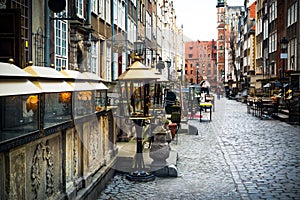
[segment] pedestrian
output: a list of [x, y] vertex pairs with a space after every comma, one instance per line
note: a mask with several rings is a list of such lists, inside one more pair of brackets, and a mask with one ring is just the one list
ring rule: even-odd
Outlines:
[[209, 94], [210, 84], [207, 80], [207, 78], [208, 77], [204, 76], [202, 81], [200, 83], [201, 89], [201, 93], [204, 92], [205, 94], [205, 91], [208, 96]]
[[217, 99], [220, 100], [220, 95], [221, 91], [220, 87], [217, 87], [216, 89]]

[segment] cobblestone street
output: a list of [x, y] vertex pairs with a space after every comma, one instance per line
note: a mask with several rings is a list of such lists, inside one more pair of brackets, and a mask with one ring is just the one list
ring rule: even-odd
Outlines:
[[179, 134], [178, 144], [172, 144], [172, 148], [177, 150], [179, 155], [179, 159], [177, 164], [179, 176], [175, 178], [164, 178], [156, 177], [155, 181], [143, 183], [128, 181], [123, 174], [117, 174], [101, 194], [98, 199], [214, 199], [300, 199], [300, 127], [291, 125], [275, 120], [262, 120], [247, 113], [246, 105], [236, 101], [223, 98], [215, 101], [216, 107], [213, 113], [211, 122], [199, 122], [199, 119], [189, 120], [189, 124], [198, 127], [198, 135]]

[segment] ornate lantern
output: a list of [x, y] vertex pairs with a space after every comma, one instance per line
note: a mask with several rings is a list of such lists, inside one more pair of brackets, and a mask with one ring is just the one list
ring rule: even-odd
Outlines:
[[142, 145], [143, 135], [142, 137], [143, 128], [146, 124], [152, 117], [149, 112], [149, 110], [152, 104], [151, 100], [152, 96], [150, 88], [150, 83], [158, 79], [156, 75], [148, 68], [138, 61], [135, 61], [125, 72], [118, 77], [120, 97], [120, 108], [123, 108], [122, 112], [123, 116], [129, 120], [133, 121], [136, 126], [137, 141], [137, 145], [135, 165], [135, 171], [131, 173], [127, 176], [129, 180], [140, 181], [147, 181], [155, 179], [152, 173], [146, 172], [143, 159], [143, 143]]

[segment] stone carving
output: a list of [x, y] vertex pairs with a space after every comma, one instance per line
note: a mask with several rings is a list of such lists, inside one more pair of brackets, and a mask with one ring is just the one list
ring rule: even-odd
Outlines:
[[46, 141], [45, 149], [45, 153], [44, 160], [46, 159], [47, 164], [46, 175], [46, 193], [49, 197], [50, 196], [53, 194], [54, 190], [54, 178], [53, 180], [54, 175], [54, 171], [53, 164], [54, 166], [53, 158], [53, 154], [49, 146], [48, 141]]
[[25, 181], [25, 153], [23, 152], [19, 152], [16, 154], [11, 156], [11, 167], [12, 167], [10, 175], [10, 186], [9, 199], [24, 199], [25, 197], [25, 189], [24, 184], [18, 184], [20, 183], [24, 183]]
[[73, 155], [74, 153], [73, 158], [73, 162], [74, 170], [73, 174], [75, 178], [77, 175], [77, 171], [78, 173], [77, 169], [78, 155], [77, 148], [78, 150], [78, 135], [76, 130], [74, 133], [74, 144]]
[[[53, 175], [54, 177], [53, 160], [53, 154], [49, 146], [48, 139], [45, 144], [41, 142], [41, 143], [37, 144], [33, 157], [31, 170], [31, 174], [32, 184], [31, 182], [33, 193], [34, 191], [34, 199], [38, 199], [38, 194], [40, 187], [41, 183], [41, 179], [46, 176], [46, 191], [45, 191], [48, 196], [51, 196], [54, 192], [54, 180]], [[46, 172], [45, 176], [42, 175], [42, 163], [46, 161], [47, 165]]]

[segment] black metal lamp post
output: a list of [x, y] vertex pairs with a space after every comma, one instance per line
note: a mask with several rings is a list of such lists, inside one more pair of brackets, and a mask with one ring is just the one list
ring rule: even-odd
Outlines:
[[196, 68], [196, 77], [197, 75], [196, 80], [196, 84], [199, 84], [199, 65], [197, 65]]
[[[280, 58], [284, 60], [286, 60], [288, 56], [287, 55], [287, 50], [288, 42], [289, 42], [287, 38], [283, 37], [280, 39], [281, 51]], [[280, 75], [282, 79], [282, 85], [284, 85], [285, 73], [285, 61], [282, 62], [284, 62], [282, 68], [281, 66], [282, 70], [281, 69], [282, 73], [280, 73]]]
[[167, 63], [168, 73], [168, 78], [170, 81], [170, 74], [171, 60], [169, 59], [166, 61], [165, 62]]
[[143, 59], [144, 51], [145, 47], [145, 43], [143, 41], [139, 40], [138, 39], [135, 43], [134, 41], [134, 49], [135, 57], [133, 58], [135, 61], [139, 61]]
[[124, 112], [129, 114], [123, 114], [127, 121], [131, 121], [135, 124], [137, 137], [136, 138], [136, 142], [137, 144], [135, 160], [133, 171], [127, 175], [127, 179], [134, 181], [142, 181], [142, 182], [154, 180], [154, 175], [151, 173], [146, 171], [146, 169], [143, 158], [143, 146], [142, 142], [143, 138], [142, 131], [143, 133], [143, 128], [146, 124], [152, 117], [149, 112], [149, 109], [151, 105], [151, 96], [150, 83], [158, 79], [156, 75], [147, 67], [140, 62], [139, 62], [143, 47], [138, 45], [143, 43], [137, 42], [135, 52], [136, 57], [133, 59], [136, 59], [132, 65], [128, 67], [126, 71], [118, 77], [119, 89], [120, 89], [121, 99], [122, 104], [120, 106], [125, 109]]

